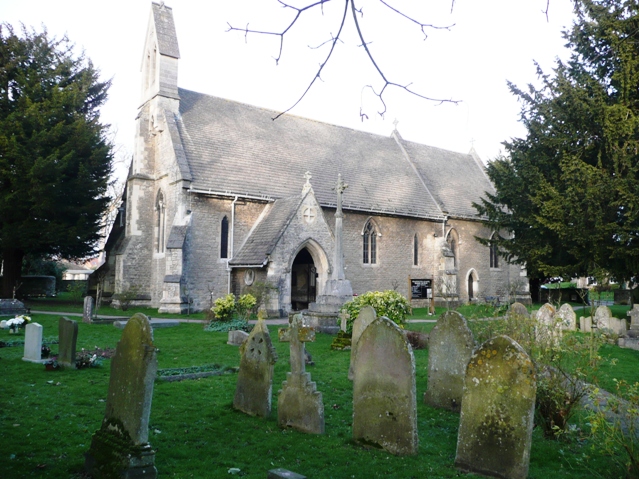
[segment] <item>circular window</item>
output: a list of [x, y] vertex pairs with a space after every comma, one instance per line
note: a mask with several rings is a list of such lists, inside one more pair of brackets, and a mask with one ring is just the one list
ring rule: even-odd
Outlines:
[[255, 274], [254, 270], [246, 270], [244, 274], [244, 280], [245, 284], [249, 286], [253, 284], [255, 278]]

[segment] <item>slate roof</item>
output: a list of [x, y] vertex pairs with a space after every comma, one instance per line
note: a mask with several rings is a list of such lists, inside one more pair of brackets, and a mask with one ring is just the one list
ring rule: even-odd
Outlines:
[[152, 5], [152, 10], [157, 34], [159, 54], [168, 56], [179, 59], [180, 57], [174, 21], [171, 8], [164, 5], [164, 1], [160, 4], [153, 2]]
[[276, 112], [179, 88], [180, 103], [179, 116], [169, 122], [177, 126], [186, 163], [181, 169], [189, 172], [193, 190], [218, 192], [275, 199], [300, 196], [306, 170], [312, 173], [311, 185], [321, 206], [335, 206], [336, 196], [334, 189], [339, 172], [349, 186], [343, 197], [344, 209], [424, 218], [441, 219], [446, 214], [453, 216], [476, 216], [471, 203], [493, 187], [472, 155], [458, 153], [289, 115], [285, 115], [273, 122]]
[[253, 231], [249, 234], [247, 239], [238, 252], [229, 263], [236, 266], [247, 265], [261, 266], [266, 263], [267, 257], [272, 252], [293, 216], [298, 209], [304, 198], [300, 194], [294, 197], [279, 199], [270, 205], [270, 209], [267, 214], [257, 225]]

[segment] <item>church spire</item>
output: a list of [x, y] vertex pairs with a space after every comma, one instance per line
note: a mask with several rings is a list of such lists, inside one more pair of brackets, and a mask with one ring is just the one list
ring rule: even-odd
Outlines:
[[158, 95], [170, 98], [178, 99], [177, 81], [178, 67], [178, 60], [180, 56], [172, 9], [162, 2], [158, 4], [154, 2], [151, 9], [145, 44], [141, 69], [142, 73], [142, 103]]

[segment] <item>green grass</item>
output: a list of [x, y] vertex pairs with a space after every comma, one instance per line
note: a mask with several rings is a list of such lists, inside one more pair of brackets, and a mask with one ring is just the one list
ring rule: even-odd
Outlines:
[[[450, 478], [460, 476], [453, 466], [459, 415], [425, 406], [421, 399], [426, 388], [428, 351], [415, 350], [418, 406], [419, 454], [413, 457], [396, 457], [383, 451], [366, 449], [351, 441], [352, 385], [346, 378], [349, 362], [349, 352], [330, 351], [331, 336], [317, 334], [317, 341], [306, 346], [317, 365], [307, 368], [322, 394], [325, 408], [326, 433], [320, 436], [303, 434], [277, 427], [277, 392], [288, 371], [288, 343], [277, 342], [276, 328], [272, 327], [271, 333], [279, 358], [275, 366], [273, 412], [269, 419], [253, 418], [236, 411], [231, 407], [236, 381], [234, 374], [180, 382], [155, 382], [149, 441], [157, 451], [156, 464], [161, 477], [190, 478], [232, 477], [227, 472], [230, 467], [240, 468], [245, 478], [264, 478], [268, 469], [281, 467], [315, 478]], [[83, 455], [89, 448], [92, 433], [98, 429], [104, 413], [109, 374], [109, 360], [100, 368], [46, 372], [43, 366], [21, 361], [22, 347], [0, 348], [0, 467], [4, 478], [58, 478], [79, 477], [83, 467]], [[182, 324], [175, 328], [157, 329], [154, 333], [160, 368], [182, 368], [212, 364], [234, 367], [239, 365], [238, 347], [226, 345], [227, 333], [204, 332], [201, 324]], [[546, 441], [534, 430], [529, 478], [561, 478], [622, 477], [611, 459], [597, 454], [588, 438], [570, 442]], [[122, 332], [112, 326], [79, 323], [78, 348], [115, 347]], [[630, 375], [637, 379], [636, 356], [611, 346], [605, 354], [623, 357]], [[34, 314], [34, 320], [44, 325], [44, 337], [56, 335], [58, 317]], [[409, 328], [433, 327], [434, 323], [412, 323]], [[15, 338], [6, 331], [0, 330], [0, 341]], [[587, 463], [582, 462], [584, 455], [592, 457]]]

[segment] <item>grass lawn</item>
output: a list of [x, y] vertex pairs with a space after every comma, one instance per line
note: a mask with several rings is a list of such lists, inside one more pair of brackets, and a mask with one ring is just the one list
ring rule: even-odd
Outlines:
[[[180, 382], [156, 381], [150, 423], [150, 442], [157, 452], [156, 464], [161, 478], [229, 478], [228, 468], [240, 468], [242, 477], [263, 479], [269, 469], [282, 467], [313, 478], [452, 478], [461, 475], [453, 466], [458, 424], [458, 414], [426, 407], [421, 400], [426, 387], [428, 351], [415, 350], [418, 405], [419, 453], [412, 457], [396, 457], [381, 450], [365, 449], [351, 441], [352, 385], [347, 378], [350, 353], [330, 351], [331, 336], [317, 334], [317, 341], [306, 346], [317, 365], [308, 368], [324, 400], [326, 433], [320, 436], [303, 434], [277, 427], [277, 392], [288, 371], [289, 344], [277, 342], [276, 326], [270, 331], [279, 357], [275, 367], [273, 413], [269, 419], [252, 418], [231, 407], [237, 375], [230, 374]], [[105, 360], [102, 367], [78, 370], [45, 371], [44, 366], [21, 361], [23, 347], [0, 347], [0, 467], [2, 478], [81, 478], [83, 455], [89, 448], [92, 433], [99, 428], [104, 412], [109, 376], [109, 360]], [[610, 458], [599, 455], [595, 443], [585, 436], [562, 442], [543, 440], [540, 430], [534, 429], [529, 478], [562, 478], [623, 477]], [[204, 332], [201, 324], [182, 324], [175, 328], [159, 329], [154, 332], [160, 369], [216, 364], [233, 367], [239, 365], [238, 347], [226, 345], [227, 333]], [[115, 347], [122, 332], [112, 326], [79, 323], [78, 348]], [[45, 337], [56, 336], [58, 316], [34, 315], [33, 319], [43, 325]], [[623, 362], [635, 364], [626, 372], [637, 379], [637, 354], [610, 347], [606, 354], [623, 355]], [[0, 330], [0, 341], [18, 339], [4, 330]], [[432, 327], [432, 323], [413, 323], [410, 328]]]

